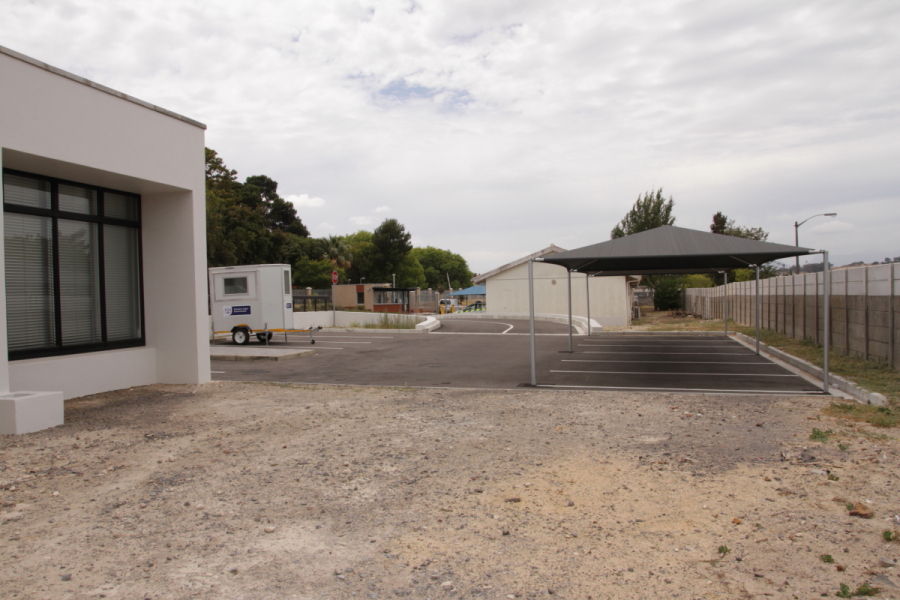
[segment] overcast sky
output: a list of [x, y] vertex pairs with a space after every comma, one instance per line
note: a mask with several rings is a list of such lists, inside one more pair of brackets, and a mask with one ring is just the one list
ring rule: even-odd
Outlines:
[[242, 178], [263, 173], [278, 181], [281, 195], [292, 200], [314, 237], [371, 229], [387, 217], [398, 218], [420, 246], [431, 245], [461, 253], [479, 273], [554, 243], [568, 249], [604, 241], [640, 194], [660, 187], [675, 200], [676, 225], [708, 231], [713, 213], [721, 210], [740, 225], [765, 228], [773, 242], [793, 243], [794, 223], [817, 213], [838, 212], [837, 218], [817, 217], [799, 228], [801, 246], [830, 249], [835, 264], [900, 256], [900, 7], [898, 0], [610, 1], [596, 0], [290, 1], [190, 0], [4, 0], [0, 45], [208, 124], [206, 140]]

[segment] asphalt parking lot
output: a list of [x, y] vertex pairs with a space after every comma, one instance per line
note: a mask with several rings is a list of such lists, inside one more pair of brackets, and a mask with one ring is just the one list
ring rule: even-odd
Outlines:
[[655, 334], [615, 335], [601, 334], [588, 337], [578, 337], [573, 345], [573, 353], [566, 352], [559, 355], [546, 374], [539, 375], [539, 383], [548, 386], [569, 388], [580, 387], [603, 389], [629, 389], [654, 391], [766, 393], [819, 393], [821, 389], [742, 344], [723, 335], [673, 335]]
[[[471, 320], [455, 322], [441, 333], [413, 333], [321, 332], [315, 335], [316, 345], [310, 346], [308, 336], [292, 335], [287, 344], [275, 338], [272, 348], [298, 347], [315, 349], [315, 355], [287, 361], [212, 361], [213, 380], [260, 381], [324, 384], [508, 389], [527, 386], [530, 381], [528, 322]], [[573, 352], [569, 354], [566, 324], [539, 322], [536, 346], [537, 378], [540, 387], [739, 393], [817, 394], [822, 391], [814, 385], [741, 344], [723, 336], [599, 334], [573, 337]]]

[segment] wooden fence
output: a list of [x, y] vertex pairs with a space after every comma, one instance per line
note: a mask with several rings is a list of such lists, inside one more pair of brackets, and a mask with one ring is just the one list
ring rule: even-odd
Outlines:
[[[889, 264], [831, 270], [831, 346], [834, 351], [867, 359], [885, 362], [900, 370], [900, 358], [896, 350], [900, 335], [900, 270], [894, 262]], [[820, 344], [824, 342], [823, 273], [809, 273], [760, 280], [760, 326], [799, 339], [809, 339]], [[686, 311], [707, 318], [724, 318], [724, 286], [704, 289], [690, 288], [684, 291], [684, 306]], [[750, 326], [755, 325], [755, 281], [728, 283], [729, 317], [739, 324]]]

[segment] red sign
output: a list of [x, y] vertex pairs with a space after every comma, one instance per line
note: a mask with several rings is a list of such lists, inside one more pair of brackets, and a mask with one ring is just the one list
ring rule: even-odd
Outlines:
[[333, 285], [336, 285], [338, 282], [338, 273], [337, 271], [333, 271], [331, 275], [331, 280]]

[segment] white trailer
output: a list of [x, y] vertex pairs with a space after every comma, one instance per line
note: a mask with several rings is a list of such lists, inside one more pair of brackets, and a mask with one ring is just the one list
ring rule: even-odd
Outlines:
[[290, 264], [264, 264], [209, 268], [209, 287], [211, 304], [212, 324], [214, 334], [231, 333], [234, 344], [248, 344], [253, 333], [261, 343], [267, 343], [275, 332], [284, 333], [286, 340], [289, 332], [310, 332], [310, 341], [313, 345], [312, 331], [322, 328], [297, 330], [293, 328], [293, 308]]

